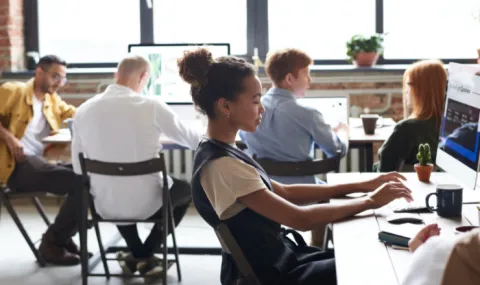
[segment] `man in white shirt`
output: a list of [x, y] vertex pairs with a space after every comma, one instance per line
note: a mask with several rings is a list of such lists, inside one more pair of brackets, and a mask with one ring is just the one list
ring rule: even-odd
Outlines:
[[[115, 84], [108, 86], [104, 93], [99, 94], [85, 102], [77, 111], [73, 124], [72, 158], [73, 168], [76, 173], [81, 173], [78, 156], [82, 152], [86, 157], [101, 161], [120, 162], [138, 162], [157, 157], [161, 146], [159, 140], [162, 133], [177, 143], [194, 150], [202, 139], [202, 134], [184, 125], [170, 108], [164, 103], [153, 97], [139, 95], [149, 79], [150, 65], [144, 57], [129, 55], [120, 62], [115, 77]], [[162, 200], [162, 178], [159, 174], [125, 177], [106, 176], [91, 174], [91, 192], [98, 215], [106, 219], [144, 219], [161, 216]], [[156, 274], [162, 271], [159, 261], [153, 258], [153, 252], [161, 240], [161, 232], [155, 226], [147, 239], [142, 243], [138, 235], [137, 226], [133, 225], [117, 225], [131, 252], [131, 255], [120, 255], [128, 260], [121, 262], [122, 269], [127, 273], [138, 271], [146, 276]], [[178, 224], [184, 215], [191, 200], [191, 191], [188, 183], [177, 180], [169, 178], [175, 223]]]

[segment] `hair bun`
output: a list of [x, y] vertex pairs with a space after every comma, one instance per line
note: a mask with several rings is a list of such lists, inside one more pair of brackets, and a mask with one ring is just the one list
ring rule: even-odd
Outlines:
[[214, 60], [211, 52], [204, 48], [200, 48], [193, 51], [184, 51], [183, 57], [179, 58], [177, 62], [179, 73], [183, 80], [195, 87], [205, 86], [208, 82], [208, 72], [213, 64]]

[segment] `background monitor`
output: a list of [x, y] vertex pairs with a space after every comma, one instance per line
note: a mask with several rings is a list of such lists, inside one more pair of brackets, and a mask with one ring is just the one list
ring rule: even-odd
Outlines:
[[475, 74], [480, 71], [480, 66], [469, 66], [450, 63], [448, 67], [448, 78], [447, 91], [440, 131], [440, 141], [438, 146], [436, 164], [448, 173], [452, 175], [456, 178], [466, 187], [473, 189], [475, 188], [477, 177], [480, 142], [479, 122], [480, 114], [480, 76]]
[[177, 59], [181, 57], [184, 51], [194, 50], [200, 47], [204, 47], [211, 51], [214, 58], [222, 56], [226, 56], [230, 54], [230, 45], [226, 43], [217, 43], [199, 44], [184, 43], [180, 44], [130, 44], [127, 52], [144, 56], [149, 60], [151, 68], [151, 75], [143, 93], [150, 95], [160, 96], [163, 101], [167, 103], [192, 103], [190, 92], [190, 87], [187, 83], [183, 81], [179, 75], [177, 64]]
[[347, 124], [349, 123], [349, 115], [348, 96], [332, 96], [310, 97], [306, 97], [298, 98], [297, 101], [300, 105], [302, 105], [316, 109], [322, 114], [326, 123], [331, 125], [331, 127], [334, 127], [340, 122]]

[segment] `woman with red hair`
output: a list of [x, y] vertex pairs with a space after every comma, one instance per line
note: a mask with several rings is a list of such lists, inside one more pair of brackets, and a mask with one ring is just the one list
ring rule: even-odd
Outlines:
[[405, 71], [403, 79], [403, 95], [404, 115], [405, 119], [397, 123], [393, 132], [387, 141], [383, 144], [378, 153], [379, 162], [376, 168], [379, 172], [400, 171], [403, 164], [412, 165], [416, 163], [416, 155], [419, 144], [427, 143], [430, 145], [432, 153], [432, 160], [435, 161], [436, 155], [436, 151], [439, 141], [439, 132], [444, 104], [447, 80], [447, 73], [441, 61], [437, 60], [423, 60], [412, 65]]

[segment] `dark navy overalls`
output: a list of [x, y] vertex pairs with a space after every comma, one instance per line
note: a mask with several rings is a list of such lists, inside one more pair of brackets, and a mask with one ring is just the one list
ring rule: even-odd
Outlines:
[[[247, 208], [231, 218], [220, 221], [214, 209], [208, 199], [200, 182], [200, 171], [207, 162], [227, 156], [240, 160], [256, 168], [265, 185], [272, 192], [273, 188], [267, 175], [260, 165], [243, 152], [225, 143], [213, 140], [203, 140], [195, 152], [192, 182], [192, 194], [195, 207], [204, 220], [214, 229], [221, 222], [227, 225], [251, 266], [257, 276], [263, 284], [336, 284], [335, 265], [332, 253], [321, 252], [318, 248], [307, 246], [301, 235], [294, 231], [284, 229], [277, 223]], [[222, 252], [221, 281], [223, 285], [234, 285], [242, 277], [230, 254]], [[295, 242], [287, 238], [287, 234], [292, 234]]]

